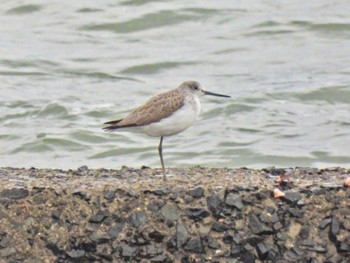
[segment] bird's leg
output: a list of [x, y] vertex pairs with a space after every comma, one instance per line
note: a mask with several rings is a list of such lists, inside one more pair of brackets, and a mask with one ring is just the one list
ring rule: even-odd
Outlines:
[[159, 142], [158, 150], [161, 162], [162, 169], [163, 175], [163, 180], [165, 181], [167, 180], [165, 171], [163, 158], [162, 153], [162, 149], [163, 135], [160, 139], [160, 144]]

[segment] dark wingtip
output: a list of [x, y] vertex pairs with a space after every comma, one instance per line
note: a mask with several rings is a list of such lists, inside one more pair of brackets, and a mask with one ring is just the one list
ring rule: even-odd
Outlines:
[[116, 124], [120, 122], [122, 119], [118, 119], [118, 120], [109, 121], [104, 123], [104, 125]]

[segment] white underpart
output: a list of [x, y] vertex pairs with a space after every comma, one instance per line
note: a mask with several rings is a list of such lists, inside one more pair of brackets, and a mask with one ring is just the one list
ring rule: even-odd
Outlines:
[[150, 136], [155, 137], [170, 136], [181, 132], [188, 128], [197, 118], [200, 112], [201, 108], [199, 98], [195, 95], [191, 94], [186, 96], [184, 105], [170, 116], [159, 121], [142, 127], [142, 132]]

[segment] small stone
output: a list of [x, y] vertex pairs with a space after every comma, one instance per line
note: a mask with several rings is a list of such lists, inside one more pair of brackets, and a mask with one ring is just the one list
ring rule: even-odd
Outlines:
[[231, 193], [228, 194], [225, 201], [225, 204], [229, 205], [229, 206], [237, 208], [239, 210], [241, 210], [244, 206], [244, 205], [241, 198], [238, 194], [235, 194], [231, 192]]
[[218, 232], [222, 232], [226, 231], [229, 227], [226, 225], [222, 223], [216, 221], [212, 224], [212, 228], [210, 228], [214, 231]]
[[95, 242], [95, 243], [100, 244], [108, 242], [110, 242], [108, 241], [112, 238], [109, 235], [109, 234], [98, 231], [94, 232], [94, 233], [90, 235], [90, 239]]
[[163, 196], [168, 194], [169, 192], [169, 190], [165, 189], [157, 189], [153, 191], [152, 192], [152, 193], [158, 196]]
[[244, 249], [241, 245], [232, 245], [231, 248], [231, 253], [230, 251], [231, 256], [235, 257], [239, 257], [243, 253]]
[[194, 238], [189, 240], [184, 247], [185, 250], [188, 251], [196, 253], [203, 253], [204, 251], [204, 247], [203, 249], [202, 243], [200, 238]]
[[147, 223], [148, 219], [145, 213], [141, 211], [136, 211], [131, 214], [128, 219], [129, 223], [133, 225], [134, 227], [138, 227]]
[[165, 219], [171, 222], [177, 221], [180, 217], [179, 211], [177, 206], [174, 204], [165, 204], [161, 209], [161, 213]]
[[203, 196], [204, 194], [204, 189], [201, 187], [196, 187], [196, 188], [189, 190], [189, 195], [190, 195], [194, 198], [199, 198]]
[[323, 229], [325, 229], [329, 224], [330, 226], [331, 220], [331, 218], [325, 218], [327, 219], [323, 219], [320, 223], [318, 227], [318, 228]]
[[72, 249], [72, 250], [67, 252], [68, 256], [72, 258], [80, 258], [84, 256], [85, 255], [85, 251], [84, 250], [76, 249]]
[[336, 217], [333, 216], [331, 219], [331, 223], [329, 235], [331, 240], [334, 242], [338, 241], [337, 240], [337, 236], [340, 232], [340, 226], [339, 222], [336, 218]]
[[10, 189], [4, 189], [1, 193], [1, 197], [12, 199], [21, 199], [27, 197], [29, 195], [29, 191], [27, 189], [23, 188], [12, 188]]
[[0, 246], [3, 248], [7, 247], [10, 243], [11, 239], [9, 235], [7, 235], [1, 239]]
[[89, 222], [94, 223], [100, 223], [106, 218], [110, 216], [110, 212], [107, 210], [100, 210], [98, 211], [97, 211], [94, 215], [90, 217]]
[[116, 191], [112, 190], [106, 190], [108, 191], [104, 191], [103, 194], [104, 198], [109, 201], [113, 201], [115, 199], [116, 195]]
[[260, 221], [258, 217], [254, 214], [251, 214], [249, 217], [249, 228], [251, 229], [252, 233], [260, 235], [263, 234], [272, 234], [273, 232], [273, 230], [269, 227]]
[[116, 225], [112, 225], [109, 230], [108, 233], [111, 238], [117, 238], [122, 230], [123, 228], [123, 224], [114, 224]]
[[167, 257], [164, 255], [158, 255], [158, 256], [151, 258], [150, 261], [152, 263], [159, 263], [172, 262], [170, 261], [169, 261]]
[[222, 201], [219, 196], [219, 195], [214, 193], [214, 194], [206, 198], [207, 202], [208, 209], [215, 215], [213, 216], [218, 216], [222, 210]]
[[83, 172], [88, 170], [88, 166], [84, 165], [82, 166], [77, 169], [79, 172]]
[[289, 207], [287, 208], [289, 209], [287, 209], [290, 214], [294, 217], [298, 218], [302, 218], [303, 217], [303, 213], [302, 212], [299, 208]]
[[260, 244], [259, 242], [256, 246], [256, 249], [258, 253], [260, 259], [263, 260], [265, 259], [269, 250], [268, 249], [264, 243], [262, 241]]
[[273, 224], [273, 229], [276, 231], [280, 230], [283, 226], [280, 222], [277, 222]]
[[149, 233], [149, 237], [155, 241], [155, 242], [160, 243], [162, 242], [165, 236], [160, 232], [155, 230]]
[[0, 253], [1, 257], [7, 257], [12, 255], [18, 252], [16, 250], [14, 247], [9, 247], [7, 248], [0, 249]]
[[220, 248], [220, 246], [218, 242], [216, 241], [217, 240], [209, 236], [207, 240], [208, 246], [209, 248], [216, 249]]
[[186, 225], [182, 223], [178, 223], [176, 227], [176, 244], [177, 248], [181, 248], [187, 241], [189, 238], [189, 232]]
[[124, 257], [128, 259], [133, 257], [137, 254], [139, 249], [138, 247], [130, 246], [126, 244], [123, 244], [121, 247], [121, 253], [122, 257]]
[[350, 241], [349, 243], [341, 242], [340, 242], [337, 247], [339, 252], [342, 253], [350, 253]]
[[184, 198], [185, 203], [187, 204], [191, 203], [194, 199], [192, 196], [188, 195], [187, 194]]
[[301, 194], [298, 192], [290, 192], [286, 193], [284, 197], [281, 199], [283, 200], [290, 204], [296, 204], [301, 198]]
[[190, 219], [199, 220], [206, 217], [210, 216], [210, 213], [208, 211], [201, 208], [190, 208], [186, 210], [186, 217], [187, 215]]

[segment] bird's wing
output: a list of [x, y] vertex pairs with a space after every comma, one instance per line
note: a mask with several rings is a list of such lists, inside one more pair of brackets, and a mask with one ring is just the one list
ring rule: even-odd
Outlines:
[[172, 90], [167, 92], [159, 94], [149, 100], [144, 104], [137, 108], [125, 118], [120, 120], [112, 121], [105, 123], [110, 125], [103, 129], [112, 130], [120, 128], [142, 126], [147, 125], [151, 123], [160, 121], [160, 120], [169, 116], [184, 105], [184, 94], [175, 90]]

